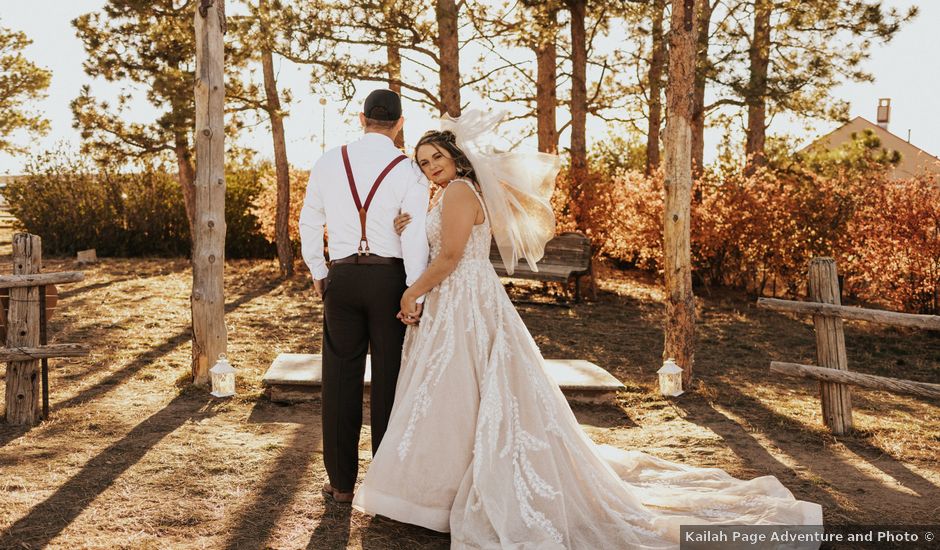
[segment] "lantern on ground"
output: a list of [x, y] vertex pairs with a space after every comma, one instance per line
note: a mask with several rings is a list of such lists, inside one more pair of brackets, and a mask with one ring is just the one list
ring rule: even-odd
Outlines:
[[682, 369], [675, 362], [673, 358], [669, 358], [664, 362], [662, 367], [658, 371], [661, 395], [674, 397], [684, 393], [682, 387]]
[[227, 397], [235, 395], [235, 370], [227, 360], [225, 354], [219, 354], [218, 360], [210, 370], [212, 387], [211, 395], [218, 397]]

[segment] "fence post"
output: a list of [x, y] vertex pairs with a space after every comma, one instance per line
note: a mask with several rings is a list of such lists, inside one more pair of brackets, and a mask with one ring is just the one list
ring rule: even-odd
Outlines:
[[[814, 315], [818, 366], [842, 370], [848, 370], [842, 319], [834, 316]], [[851, 395], [849, 385], [827, 382], [821, 382], [820, 387], [823, 421], [833, 434], [842, 435], [853, 428]], [[831, 258], [814, 258], [809, 265], [808, 292], [812, 301], [830, 304], [841, 305], [840, 292], [835, 261]]]
[[[6, 423], [14, 425], [34, 425], [41, 419], [40, 404], [40, 384], [39, 359], [25, 361], [12, 361], [7, 364], [6, 375]], [[10, 288], [9, 300], [6, 347], [14, 349], [20, 347], [38, 347], [40, 340], [39, 286]], [[41, 237], [19, 232], [13, 238], [14, 275], [26, 275], [39, 273], [41, 265]]]

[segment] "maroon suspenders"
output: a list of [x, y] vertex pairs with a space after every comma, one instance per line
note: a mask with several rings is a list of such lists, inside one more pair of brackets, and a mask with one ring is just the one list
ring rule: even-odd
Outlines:
[[364, 204], [360, 201], [350, 163], [346, 145], [343, 145], [341, 149], [345, 168], [349, 185], [359, 214], [361, 229], [361, 237], [358, 250], [358, 255], [369, 255], [370, 251], [366, 234], [366, 217], [369, 206], [378, 188], [384, 179], [395, 166], [408, 157], [401, 155], [391, 161], [375, 180]]

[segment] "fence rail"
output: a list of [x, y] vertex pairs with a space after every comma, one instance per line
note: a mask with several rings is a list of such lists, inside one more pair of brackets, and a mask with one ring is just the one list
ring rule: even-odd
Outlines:
[[912, 314], [881, 310], [828, 304], [817, 302], [799, 302], [770, 298], [758, 298], [757, 307], [774, 311], [837, 317], [850, 320], [858, 320], [894, 326], [926, 329], [931, 330], [940, 330], [940, 316]]
[[815, 258], [810, 262], [808, 287], [811, 301], [801, 302], [761, 297], [757, 302], [758, 307], [774, 311], [813, 315], [816, 337], [818, 366], [774, 361], [770, 365], [770, 371], [775, 374], [819, 380], [823, 421], [833, 434], [841, 435], [853, 428], [852, 412], [851, 386], [908, 394], [928, 398], [940, 398], [940, 384], [936, 384], [857, 373], [849, 371], [844, 338], [843, 319], [867, 321], [887, 325], [940, 331], [940, 316], [911, 314], [872, 309], [842, 306], [840, 300], [836, 264], [832, 258]]
[[790, 376], [814, 379], [822, 381], [853, 385], [866, 388], [915, 395], [930, 398], [940, 398], [940, 385], [866, 374], [827, 368], [817, 366], [783, 362], [770, 362], [770, 372]]

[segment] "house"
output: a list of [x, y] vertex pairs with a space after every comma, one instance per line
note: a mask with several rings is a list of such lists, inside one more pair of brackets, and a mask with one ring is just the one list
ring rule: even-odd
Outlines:
[[802, 149], [801, 152], [820, 146], [829, 149], [837, 148], [844, 143], [851, 141], [853, 134], [860, 134], [866, 130], [870, 130], [880, 139], [882, 147], [888, 150], [897, 150], [901, 155], [901, 162], [890, 171], [892, 179], [906, 179], [926, 173], [933, 175], [935, 181], [940, 182], [940, 158], [933, 155], [917, 147], [906, 140], [888, 131], [888, 125], [890, 118], [890, 99], [883, 98], [879, 100], [877, 114], [877, 124], [859, 116], [840, 127], [821, 137]]

